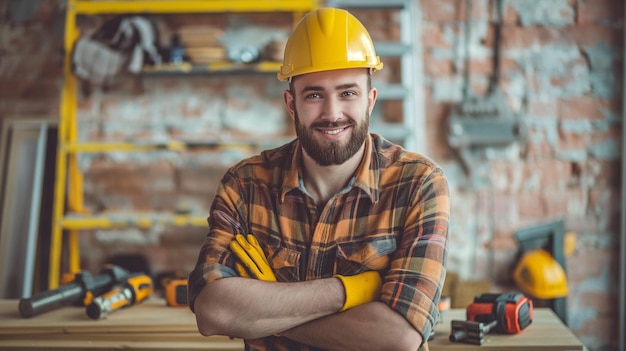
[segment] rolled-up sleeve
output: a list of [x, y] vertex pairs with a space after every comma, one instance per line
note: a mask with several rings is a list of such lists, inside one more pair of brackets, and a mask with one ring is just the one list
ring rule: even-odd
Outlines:
[[386, 276], [381, 296], [381, 300], [386, 303], [394, 310], [404, 316], [415, 329], [420, 332], [425, 340], [430, 336], [438, 317], [438, 311], [437, 307], [446, 274], [447, 240], [449, 217], [449, 193], [447, 180], [440, 168], [436, 167], [431, 172], [416, 181], [419, 185], [415, 193], [412, 206], [408, 209], [398, 249], [393, 256], [390, 268]]
[[222, 278], [238, 276], [234, 270], [234, 259], [228, 246], [236, 233], [246, 233], [238, 216], [237, 206], [241, 206], [237, 183], [228, 173], [218, 185], [216, 196], [212, 204], [208, 220], [209, 231], [203, 244], [195, 267], [188, 277], [188, 304], [191, 310], [194, 311], [194, 303], [197, 296], [206, 284]]

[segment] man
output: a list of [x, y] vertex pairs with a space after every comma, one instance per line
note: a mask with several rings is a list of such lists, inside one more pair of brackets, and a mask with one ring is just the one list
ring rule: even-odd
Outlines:
[[209, 216], [209, 232], [189, 281], [189, 305], [196, 315], [199, 332], [204, 335], [225, 335], [245, 339], [247, 350], [418, 350], [430, 335], [438, 315], [437, 306], [445, 276], [449, 206], [447, 182], [442, 170], [428, 158], [405, 150], [368, 131], [369, 119], [377, 97], [377, 90], [371, 86], [371, 72], [383, 69], [366, 28], [353, 16], [344, 10], [325, 8], [307, 14], [298, 24], [288, 40], [279, 79], [289, 81], [289, 89], [283, 93], [286, 107], [295, 124], [297, 139], [277, 149], [265, 151], [232, 167], [221, 180]]

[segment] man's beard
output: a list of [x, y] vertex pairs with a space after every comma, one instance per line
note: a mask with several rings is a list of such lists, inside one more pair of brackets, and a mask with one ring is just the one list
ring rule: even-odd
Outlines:
[[[338, 165], [342, 164], [356, 154], [363, 144], [368, 135], [369, 123], [369, 113], [366, 112], [366, 117], [362, 123], [358, 124], [351, 120], [345, 123], [329, 122], [320, 122], [314, 123], [309, 127], [301, 125], [297, 112], [295, 114], [295, 125], [296, 133], [301, 144], [308, 155], [320, 166]], [[328, 128], [347, 127], [352, 126], [352, 133], [346, 146], [342, 145], [340, 141], [318, 141], [315, 137], [315, 128]]]

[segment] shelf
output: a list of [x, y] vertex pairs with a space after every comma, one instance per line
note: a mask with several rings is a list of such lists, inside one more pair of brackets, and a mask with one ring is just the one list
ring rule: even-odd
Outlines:
[[186, 214], [177, 214], [169, 212], [144, 212], [136, 213], [88, 215], [74, 214], [69, 213], [59, 221], [60, 227], [67, 230], [107, 229], [135, 227], [146, 229], [152, 227], [157, 224], [176, 226], [180, 227], [184, 226], [207, 227], [207, 216], [197, 216]]
[[172, 140], [165, 142], [83, 142], [65, 143], [63, 152], [72, 153], [91, 153], [114, 152], [135, 152], [158, 151], [176, 151], [180, 152], [192, 149], [247, 150], [262, 148], [271, 148], [279, 146], [289, 142], [295, 138], [295, 136], [279, 136], [273, 135], [266, 138], [245, 138], [225, 137], [221, 140], [194, 141]]
[[70, 143], [65, 145], [65, 151], [69, 153], [91, 153], [112, 152], [116, 151], [121, 152], [127, 152], [164, 151], [185, 151], [191, 149], [205, 148], [216, 149], [243, 149], [247, 150], [256, 147], [256, 143], [252, 142], [223, 142], [219, 141], [199, 142], [192, 142], [170, 141], [166, 143], [109, 143], [105, 142], [99, 143]]
[[409, 45], [397, 42], [375, 42], [374, 44], [377, 54], [381, 57], [399, 57], [410, 52], [411, 48]]
[[350, 8], [373, 9], [380, 9], [384, 8], [387, 9], [391, 8], [404, 9], [407, 5], [406, 0], [387, 0], [383, 1], [353, 0], [332, 0], [332, 6], [336, 6], [344, 8]]
[[407, 98], [409, 93], [409, 90], [400, 84], [377, 83], [375, 86], [378, 91], [378, 99], [383, 100], [401, 100]]
[[188, 62], [177, 64], [165, 64], [154, 66], [147, 66], [143, 68], [142, 73], [147, 74], [199, 74], [222, 73], [275, 73], [279, 71], [281, 64], [280, 62], [268, 62], [250, 63], [246, 64], [242, 63], [235, 63], [227, 61], [217, 62], [204, 65], [188, 63]]
[[279, 0], [229, 0], [225, 1], [205, 0], [162, 0], [150, 1], [146, 0], [118, 1], [99, 0], [101, 1], [76, 1], [74, 9], [75, 13], [85, 15], [116, 14], [128, 14], [133, 13], [137, 14], [154, 13], [199, 13], [222, 12], [307, 12], [319, 6], [317, 0], [293, 0], [289, 1]]
[[[80, 272], [80, 260], [78, 230], [85, 229], [132, 227], [150, 228], [155, 225], [190, 226], [207, 227], [206, 217], [189, 214], [155, 212], [151, 213], [136, 213], [84, 215], [83, 174], [78, 166], [78, 153], [157, 151], [184, 151], [191, 148], [244, 149], [275, 147], [277, 143], [294, 139], [286, 137], [257, 137], [244, 140], [240, 136], [220, 135], [221, 140], [145, 142], [141, 140], [114, 142], [78, 142], [78, 104], [77, 97], [78, 81], [72, 70], [71, 53], [81, 32], [76, 20], [80, 16], [115, 15], [220, 14], [259, 13], [268, 14], [282, 12], [292, 14], [294, 25], [305, 13], [320, 7], [321, 1], [313, 0], [103, 0], [67, 0], [63, 49], [65, 53], [63, 64], [64, 77], [61, 96], [60, 117], [57, 153], [48, 275], [48, 289], [59, 287], [63, 251], [64, 231], [68, 233], [68, 270], [72, 273]], [[151, 75], [219, 73], [237, 74], [242, 73], [277, 73], [280, 67], [280, 62], [260, 62], [249, 64], [226, 62], [216, 62], [205, 65], [187, 63], [180, 65], [160, 65], [156, 67], [147, 67], [140, 73], [146, 76]]]
[[407, 138], [411, 134], [410, 130], [406, 128], [406, 126], [402, 124], [380, 123], [371, 123], [370, 128], [371, 132], [376, 133], [383, 136], [389, 140], [402, 140]]

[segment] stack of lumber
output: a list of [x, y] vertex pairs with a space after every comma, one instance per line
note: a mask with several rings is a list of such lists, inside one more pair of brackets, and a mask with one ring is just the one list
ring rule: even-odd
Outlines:
[[185, 51], [185, 57], [186, 55], [193, 64], [209, 64], [214, 62], [218, 62], [226, 60], [227, 53], [225, 48], [219, 41], [224, 32], [221, 29], [210, 26], [194, 25], [187, 25], [180, 28], [177, 32]]
[[18, 300], [0, 300], [0, 350], [114, 350], [125, 349], [158, 351], [171, 350], [198, 350], [221, 351], [244, 350], [244, 345], [242, 340], [220, 336], [202, 337], [197, 330], [194, 314], [186, 307], [168, 307], [163, 299], [151, 298], [143, 303], [113, 312], [104, 319], [94, 320], [87, 316], [84, 307], [68, 306], [26, 319], [22, 318], [18, 313]]

